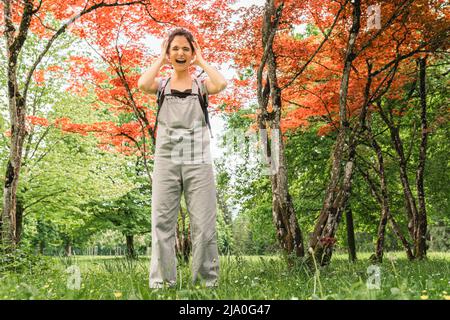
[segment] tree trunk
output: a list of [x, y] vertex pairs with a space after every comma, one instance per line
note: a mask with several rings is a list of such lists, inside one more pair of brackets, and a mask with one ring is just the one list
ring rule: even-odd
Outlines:
[[[399, 158], [399, 171], [400, 179], [405, 200], [405, 206], [408, 218], [408, 230], [412, 240], [416, 244], [416, 240], [418, 235], [419, 217], [416, 201], [411, 189], [411, 186], [408, 175], [407, 160], [404, 151], [403, 143], [400, 136], [399, 127], [395, 125], [391, 119], [386, 115], [379, 104], [378, 107], [379, 108], [381, 117], [389, 128], [392, 143]], [[414, 245], [414, 256], [417, 256], [417, 247]], [[422, 135], [421, 149], [423, 142], [423, 132]], [[419, 160], [418, 173], [421, 165]], [[426, 226], [422, 223], [422, 228], [425, 226], [426, 231]]]
[[20, 94], [17, 78], [17, 65], [19, 53], [27, 37], [27, 32], [30, 25], [33, 12], [33, 1], [24, 1], [22, 18], [19, 31], [16, 36], [16, 29], [13, 24], [12, 2], [8, 0], [4, 2], [4, 11], [3, 15], [5, 27], [4, 34], [6, 40], [7, 60], [7, 78], [8, 100], [11, 129], [11, 141], [9, 157], [6, 166], [5, 180], [3, 194], [3, 202], [2, 225], [1, 236], [3, 244], [15, 248], [17, 240], [16, 221], [16, 195], [21, 163], [23, 145], [26, 134], [25, 122], [26, 108], [26, 97]]
[[134, 247], [134, 236], [132, 235], [126, 235], [126, 246], [127, 248], [126, 257], [130, 259], [135, 259], [136, 257], [136, 255]]
[[338, 133], [332, 153], [332, 160], [331, 175], [326, 192], [322, 209], [317, 222], [316, 223], [309, 244], [310, 250], [314, 251], [309, 253], [315, 255], [316, 262], [318, 257], [321, 262], [322, 258], [324, 241], [327, 240], [334, 241], [330, 239], [324, 239], [322, 235], [328, 222], [329, 215], [334, 215], [335, 217], [337, 213], [337, 209], [333, 207], [333, 203], [336, 196], [335, 194], [338, 189], [338, 186], [341, 174], [341, 164], [342, 154], [344, 147], [344, 131], [340, 130]]
[[189, 259], [192, 247], [191, 239], [190, 234], [190, 223], [186, 219], [186, 212], [182, 210], [180, 205], [180, 214], [177, 221], [176, 236], [176, 247], [175, 247], [178, 258], [182, 260], [187, 263]]
[[[331, 177], [327, 189], [324, 202], [309, 245], [309, 255], [307, 259], [308, 265], [313, 266], [317, 262], [321, 265], [326, 265], [330, 262], [334, 245], [336, 241], [335, 236], [340, 219], [348, 198], [351, 187], [351, 182], [354, 165], [356, 145], [356, 141], [355, 137], [349, 137], [349, 125], [347, 115], [347, 107], [348, 87], [352, 63], [356, 57], [355, 52], [355, 43], [360, 30], [361, 8], [360, 0], [356, 0], [352, 2], [353, 9], [352, 16], [352, 24], [348, 41], [339, 95], [340, 126], [332, 154], [332, 160]], [[343, 155], [346, 138], [348, 138], [348, 159], [342, 169]], [[364, 109], [360, 114], [365, 115]], [[368, 107], [365, 104], [363, 108]]]
[[394, 232], [400, 240], [401, 241], [407, 256], [408, 260], [412, 261], [415, 258], [412, 251], [411, 250], [410, 245], [404, 236], [394, 218], [391, 214], [389, 217], [390, 222]]
[[[2, 226], [2, 242], [5, 244], [9, 244], [15, 247], [17, 240], [17, 232], [16, 228], [17, 224], [17, 201], [16, 197], [17, 191], [17, 187], [19, 180], [19, 172], [20, 172], [22, 152], [24, 139], [26, 135], [25, 124], [25, 105], [23, 99], [11, 98], [9, 100], [11, 116], [11, 144], [9, 158], [7, 162], [7, 167], [5, 177], [3, 203]], [[9, 94], [18, 96], [16, 84], [13, 84], [10, 80], [8, 82]]]
[[[304, 255], [303, 239], [300, 227], [299, 226], [291, 197], [288, 190], [287, 174], [286, 161], [284, 155], [284, 145], [281, 137], [276, 141], [271, 141], [279, 146], [278, 152], [279, 162], [277, 171], [278, 172], [271, 176], [272, 190], [272, 207], [273, 221], [277, 229], [277, 237], [282, 247], [288, 255], [295, 254], [296, 257], [303, 257]], [[272, 129], [273, 130], [280, 130], [276, 123]]]
[[378, 174], [380, 178], [380, 182], [381, 196], [380, 201], [381, 211], [381, 215], [378, 228], [375, 255], [371, 261], [381, 263], [383, 258], [385, 238], [386, 225], [389, 217], [391, 215], [390, 210], [388, 190], [385, 173], [384, 160], [381, 148], [376, 140], [373, 136], [371, 128], [369, 123], [368, 128], [368, 132], [369, 140], [376, 154], [378, 163]]
[[417, 208], [415, 200], [411, 190], [410, 184], [407, 171], [407, 161], [404, 152], [403, 144], [401, 140], [398, 127], [395, 127], [393, 123], [385, 117], [382, 116], [383, 119], [388, 126], [391, 134], [391, 139], [397, 154], [399, 157], [399, 169], [400, 179], [405, 199], [405, 206], [408, 217], [408, 229], [412, 239], [414, 240], [415, 236], [413, 231], [416, 229], [417, 213]]
[[68, 256], [68, 257], [72, 255], [72, 246], [70, 240], [66, 240], [65, 245], [65, 255]]
[[426, 244], [427, 222], [427, 218], [424, 185], [424, 176], [426, 157], [427, 142], [428, 136], [427, 115], [426, 92], [426, 58], [421, 58], [419, 61], [419, 88], [421, 111], [421, 140], [419, 154], [419, 161], [417, 170], [416, 179], [418, 198], [418, 215], [415, 233], [415, 252], [416, 258], [421, 259], [426, 258]]
[[346, 216], [347, 236], [348, 248], [349, 260], [353, 262], [357, 260], [356, 249], [355, 241], [354, 226], [352, 210], [350, 206], [347, 206], [346, 212]]
[[[262, 143], [261, 143], [265, 160], [269, 167], [272, 189], [272, 211], [273, 221], [275, 225], [277, 238], [286, 255], [289, 266], [292, 266], [294, 257], [300, 257], [304, 256], [303, 240], [290, 194], [288, 189], [287, 168], [284, 151], [284, 146], [280, 130], [281, 108], [282, 108], [281, 97], [281, 90], [278, 84], [276, 73], [277, 69], [276, 59], [273, 50], [273, 42], [281, 16], [284, 3], [280, 3], [279, 7], [275, 8], [274, 0], [267, 0], [264, 13], [262, 31], [264, 53], [258, 71], [258, 102], [259, 106], [258, 121]], [[262, 82], [263, 76], [262, 74], [266, 63], [268, 68], [266, 82], [264, 89]], [[268, 113], [268, 105], [270, 96], [272, 103], [272, 112]], [[272, 140], [268, 136], [268, 129], [270, 129], [272, 134]]]
[[36, 223], [36, 227], [37, 235], [36, 235], [38, 243], [37, 242], [38, 248], [38, 250], [40, 254], [44, 254], [45, 244], [46, 244], [45, 239], [46, 231], [44, 225], [44, 221], [43, 223], [42, 218], [38, 217]]
[[[407, 172], [407, 161], [404, 152], [403, 144], [400, 137], [399, 130], [383, 111], [379, 102], [378, 105], [381, 117], [389, 128], [392, 143], [396, 152], [399, 157], [399, 174], [405, 200], [405, 207], [408, 219], [408, 230], [413, 242], [415, 242], [415, 235], [417, 216], [417, 209], [415, 200], [413, 195], [411, 189]], [[402, 242], [409, 260], [413, 260], [415, 256], [415, 252], [411, 252], [410, 245], [404, 236], [400, 233], [400, 229], [392, 217], [391, 221], [394, 231]]]
[[44, 240], [40, 240], [38, 244], [39, 245], [38, 249], [40, 254], [43, 255], [44, 253], [45, 246], [45, 242]]
[[[413, 260], [414, 256], [411, 250], [410, 245], [406, 239], [401, 231], [400, 227], [399, 227], [391, 213], [390, 213], [388, 217], [388, 218], [391, 223], [393, 230], [396, 235], [400, 240], [401, 241], [406, 253], [409, 260]], [[377, 191], [376, 187], [374, 183], [370, 178], [368, 172], [366, 173], [360, 169], [359, 170], [368, 184], [370, 188], [371, 192], [373, 196], [377, 201], [380, 205], [381, 208], [383, 204], [383, 202], [381, 197], [377, 192]]]
[[20, 198], [17, 199], [16, 212], [16, 244], [19, 244], [21, 240], [23, 227], [23, 213], [24, 209], [23, 204], [23, 200]]

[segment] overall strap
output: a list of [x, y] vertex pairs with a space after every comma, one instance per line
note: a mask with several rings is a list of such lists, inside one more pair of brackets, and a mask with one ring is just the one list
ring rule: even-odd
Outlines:
[[213, 138], [212, 131], [209, 119], [208, 108], [208, 95], [203, 89], [203, 84], [201, 87], [198, 82], [196, 77], [194, 77], [195, 84], [197, 85], [198, 91], [198, 95], [200, 103], [205, 119], [205, 121], [209, 129], [211, 138]]
[[155, 134], [157, 129], [158, 119], [159, 114], [165, 97], [165, 92], [167, 85], [169, 82], [171, 78], [169, 76], [167, 79], [162, 77], [157, 91], [157, 111], [154, 128], [153, 131], [153, 139], [155, 139]]

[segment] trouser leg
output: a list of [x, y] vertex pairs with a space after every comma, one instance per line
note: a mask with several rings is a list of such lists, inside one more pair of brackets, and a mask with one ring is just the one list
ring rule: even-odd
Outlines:
[[151, 288], [157, 288], [162, 287], [165, 282], [170, 286], [176, 284], [177, 264], [175, 249], [175, 230], [179, 210], [181, 193], [182, 189], [181, 184], [181, 172], [180, 165], [173, 164], [170, 160], [163, 160], [157, 159], [155, 161], [152, 182], [152, 247], [149, 284]]
[[211, 164], [199, 164], [195, 165], [184, 165], [182, 169], [182, 174], [184, 194], [188, 211], [190, 215], [192, 247], [193, 252], [192, 267], [192, 275], [194, 284], [199, 280], [207, 286], [214, 286], [218, 284], [219, 266], [219, 260], [216, 233], [216, 189], [213, 169]]

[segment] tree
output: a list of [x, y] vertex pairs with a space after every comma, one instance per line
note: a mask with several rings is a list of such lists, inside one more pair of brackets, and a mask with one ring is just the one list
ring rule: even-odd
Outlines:
[[[323, 266], [330, 261], [340, 220], [349, 200], [354, 170], [356, 166], [356, 150], [366, 129], [367, 115], [371, 113], [376, 102], [399, 91], [412, 78], [404, 72], [398, 72], [408, 70], [408, 64], [424, 53], [434, 54], [445, 45], [448, 30], [442, 1], [431, 4], [421, 1], [405, 0], [401, 1], [376, 3], [368, 2], [306, 2], [291, 8], [290, 1], [278, 2], [279, 8], [283, 7], [283, 17], [280, 21], [278, 43], [264, 42], [259, 48], [260, 54], [251, 56], [246, 46], [240, 43], [237, 51], [241, 53], [237, 60], [239, 65], [263, 66], [273, 46], [281, 95], [280, 101], [286, 102], [280, 123], [280, 128], [295, 130], [308, 125], [311, 120], [321, 119], [327, 121], [319, 133], [336, 132], [336, 139], [331, 156], [331, 174], [321, 211], [309, 243], [310, 254], [307, 261], [312, 263], [312, 254]], [[259, 8], [251, 7], [248, 15], [252, 22], [245, 23], [239, 31], [249, 45], [262, 34], [257, 31], [262, 19], [255, 18]], [[260, 69], [257, 82], [259, 105], [265, 106], [262, 93], [277, 95], [273, 87], [275, 78], [268, 79], [264, 87]], [[369, 28], [371, 16], [368, 10], [377, 4], [383, 13], [379, 27]], [[301, 22], [309, 25], [303, 35], [294, 36], [287, 31], [292, 31], [292, 25]], [[273, 104], [266, 115], [263, 108], [257, 119], [267, 119], [269, 114], [275, 120], [279, 105]], [[267, 26], [275, 25], [278, 19], [274, 14]], [[254, 61], [258, 59], [263, 62], [259, 65]]]
[[[204, 9], [197, 7], [188, 7], [184, 4], [177, 3], [174, 7], [164, 1], [151, 2], [146, 0], [132, 1], [121, 0], [85, 1], [76, 0], [60, 2], [56, 1], [40, 1], [36, 4], [31, 0], [27, 0], [22, 3], [8, 0], [0, 4], [1, 16], [5, 26], [3, 34], [5, 36], [7, 56], [8, 100], [11, 123], [11, 145], [5, 180], [2, 221], [2, 239], [13, 246], [17, 243], [16, 226], [16, 195], [22, 161], [23, 142], [27, 133], [25, 125], [25, 120], [27, 112], [28, 92], [30, 84], [39, 64], [52, 46], [60, 36], [70, 28], [76, 34], [83, 38], [87, 33], [87, 28], [91, 28], [98, 39], [111, 40], [108, 30], [118, 22], [117, 17], [122, 18], [125, 12], [129, 13], [128, 18], [132, 23], [139, 24], [141, 32], [148, 32], [152, 29], [154, 33], [160, 33], [159, 23], [176, 24], [200, 16], [206, 17]], [[46, 42], [28, 69], [24, 71], [24, 84], [20, 83], [20, 79], [17, 61], [25, 42], [31, 34], [37, 35]], [[218, 23], [208, 25], [208, 21], [218, 21], [217, 17], [227, 12], [227, 0], [216, 0], [212, 10], [208, 11], [210, 19], [204, 22], [204, 29], [217, 27]], [[182, 18], [180, 13], [189, 14], [191, 17]], [[136, 36], [130, 38], [136, 39]]]
[[[81, 2], [77, 1], [71, 2], [56, 2], [52, 1], [44, 2], [40, 1], [36, 6], [33, 0], [27, 0], [19, 3], [8, 0], [4, 0], [0, 7], [5, 28], [3, 32], [6, 43], [7, 58], [8, 100], [11, 128], [11, 141], [10, 152], [5, 179], [3, 199], [2, 228], [1, 232], [3, 243], [14, 247], [17, 241], [16, 226], [16, 194], [22, 160], [22, 152], [24, 140], [27, 133], [25, 125], [25, 119], [27, 112], [27, 106], [28, 92], [32, 77], [37, 67], [52, 45], [61, 34], [78, 19], [100, 8], [126, 6], [142, 3], [142, 1], [121, 1]], [[28, 37], [31, 32], [35, 32], [49, 38], [46, 44], [29, 69], [25, 71], [25, 80], [20, 89], [18, 78], [18, 58]], [[61, 20], [70, 18], [55, 29], [44, 24], [44, 17], [52, 14]], [[69, 8], [81, 9], [76, 14], [70, 12], [68, 17]], [[65, 8], [60, 7], [65, 4]]]
[[[90, 205], [94, 200], [101, 203], [106, 202], [118, 202], [140, 185], [138, 180], [143, 178], [130, 173], [126, 171], [134, 168], [131, 157], [125, 157], [119, 154], [109, 153], [98, 150], [96, 137], [92, 135], [85, 136], [65, 133], [56, 127], [44, 127], [36, 126], [34, 130], [35, 136], [30, 146], [33, 151], [30, 155], [22, 173], [19, 187], [20, 195], [23, 200], [24, 239], [25, 243], [35, 243], [36, 238], [42, 238], [42, 244], [51, 241], [53, 249], [62, 244], [63, 239], [67, 246], [78, 247], [83, 245], [98, 229], [92, 225], [94, 207]], [[57, 105], [53, 106], [53, 113], [48, 115], [49, 120], [61, 118], [70, 114], [76, 120], [95, 121], [98, 116], [92, 113], [89, 98], [67, 97], [59, 96]], [[56, 232], [47, 239], [42, 232], [34, 233], [34, 224], [49, 226]], [[150, 207], [140, 203], [140, 210], [145, 216]], [[137, 219], [136, 223], [148, 228], [148, 225]], [[148, 196], [148, 193], [142, 192], [142, 197]]]

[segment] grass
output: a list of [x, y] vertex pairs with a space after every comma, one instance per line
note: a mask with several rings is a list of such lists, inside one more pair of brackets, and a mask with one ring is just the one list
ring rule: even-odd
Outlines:
[[[331, 265], [313, 273], [305, 269], [300, 265], [288, 271], [284, 259], [276, 256], [222, 256], [220, 263], [220, 281], [218, 289], [209, 289], [191, 285], [190, 269], [188, 264], [179, 265], [177, 288], [154, 290], [148, 289], [148, 273], [149, 257], [143, 257], [135, 261], [131, 262], [122, 257], [100, 257], [85, 256], [65, 258], [51, 257], [49, 268], [30, 269], [21, 273], [9, 273], [0, 275], [0, 299], [168, 299], [266, 299], [298, 299], [302, 300], [319, 299], [445, 299], [450, 300], [450, 253], [429, 253], [426, 261], [408, 262], [402, 253], [386, 253], [384, 261], [379, 267], [379, 283], [377, 283], [377, 270], [368, 260], [369, 254], [360, 254], [356, 263], [349, 262], [346, 255], [334, 255]], [[76, 273], [79, 272], [81, 281], [77, 282]], [[376, 287], [371, 290], [367, 284], [371, 285]]]

